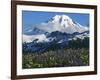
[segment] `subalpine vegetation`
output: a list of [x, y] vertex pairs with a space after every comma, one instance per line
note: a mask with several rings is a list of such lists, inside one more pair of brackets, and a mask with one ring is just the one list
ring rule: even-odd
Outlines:
[[45, 51], [41, 52], [30, 52], [32, 51], [27, 52], [23, 51], [22, 64], [23, 62], [22, 67], [25, 68], [39, 68], [54, 67], [64, 67], [79, 66], [88, 66], [89, 64], [89, 38], [85, 37], [87, 38], [84, 38], [82, 41], [81, 39], [73, 40], [69, 41], [68, 45], [67, 46], [63, 48], [59, 47], [59, 45], [55, 43], [52, 47], [48, 47], [50, 48]]

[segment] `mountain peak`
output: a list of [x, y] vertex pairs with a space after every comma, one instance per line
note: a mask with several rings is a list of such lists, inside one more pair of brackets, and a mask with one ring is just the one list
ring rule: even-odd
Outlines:
[[58, 19], [57, 18], [69, 19], [71, 19], [69, 16], [65, 15], [56, 15], [52, 18]]
[[72, 21], [72, 20], [69, 16], [65, 15], [55, 15], [55, 16], [51, 18], [50, 22], [55, 22], [53, 23], [57, 22], [61, 23], [63, 21]]
[[61, 15], [62, 18], [65, 19], [71, 19], [69, 16], [65, 15]]

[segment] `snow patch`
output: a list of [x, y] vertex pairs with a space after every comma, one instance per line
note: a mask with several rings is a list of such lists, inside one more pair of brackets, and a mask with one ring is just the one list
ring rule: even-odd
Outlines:
[[42, 35], [23, 35], [23, 42], [25, 42], [29, 43], [37, 39], [37, 42], [41, 42], [48, 41], [48, 40], [44, 34], [40, 34]]

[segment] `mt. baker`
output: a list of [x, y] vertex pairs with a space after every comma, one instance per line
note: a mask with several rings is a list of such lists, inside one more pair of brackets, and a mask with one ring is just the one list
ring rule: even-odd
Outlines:
[[[63, 33], [69, 34], [73, 34], [77, 32], [78, 34], [79, 32], [78, 36], [79, 35], [81, 34], [79, 33], [83, 33], [89, 30], [88, 27], [83, 26], [79, 24], [79, 23], [72, 20], [69, 16], [65, 15], [55, 15], [55, 16], [51, 18], [51, 19], [46, 22], [39, 24], [34, 27], [35, 26], [31, 27], [27, 28], [29, 29], [22, 31], [24, 32], [23, 35], [23, 42], [31, 42], [35, 40], [36, 39], [38, 39], [39, 42], [44, 41], [49, 41], [49, 38], [46, 37], [52, 33], [52, 32], [56, 32], [57, 31]], [[85, 34], [86, 36], [89, 34]]]

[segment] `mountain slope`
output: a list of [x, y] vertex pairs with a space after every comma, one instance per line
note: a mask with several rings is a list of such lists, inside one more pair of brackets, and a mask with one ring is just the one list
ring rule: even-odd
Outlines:
[[58, 49], [71, 48], [71, 47], [75, 48], [88, 47], [89, 43], [88, 45], [89, 41], [89, 37], [88, 32], [80, 33], [75, 33], [71, 34], [63, 33], [58, 31], [54, 31], [56, 32], [53, 32], [49, 34], [44, 37], [42, 37], [43, 36], [45, 35], [41, 35], [41, 37], [40, 36], [35, 38], [34, 39], [33, 41], [29, 42], [27, 42], [23, 43], [24, 49], [25, 47], [24, 52], [32, 51], [30, 52], [44, 52], [45, 51]]

